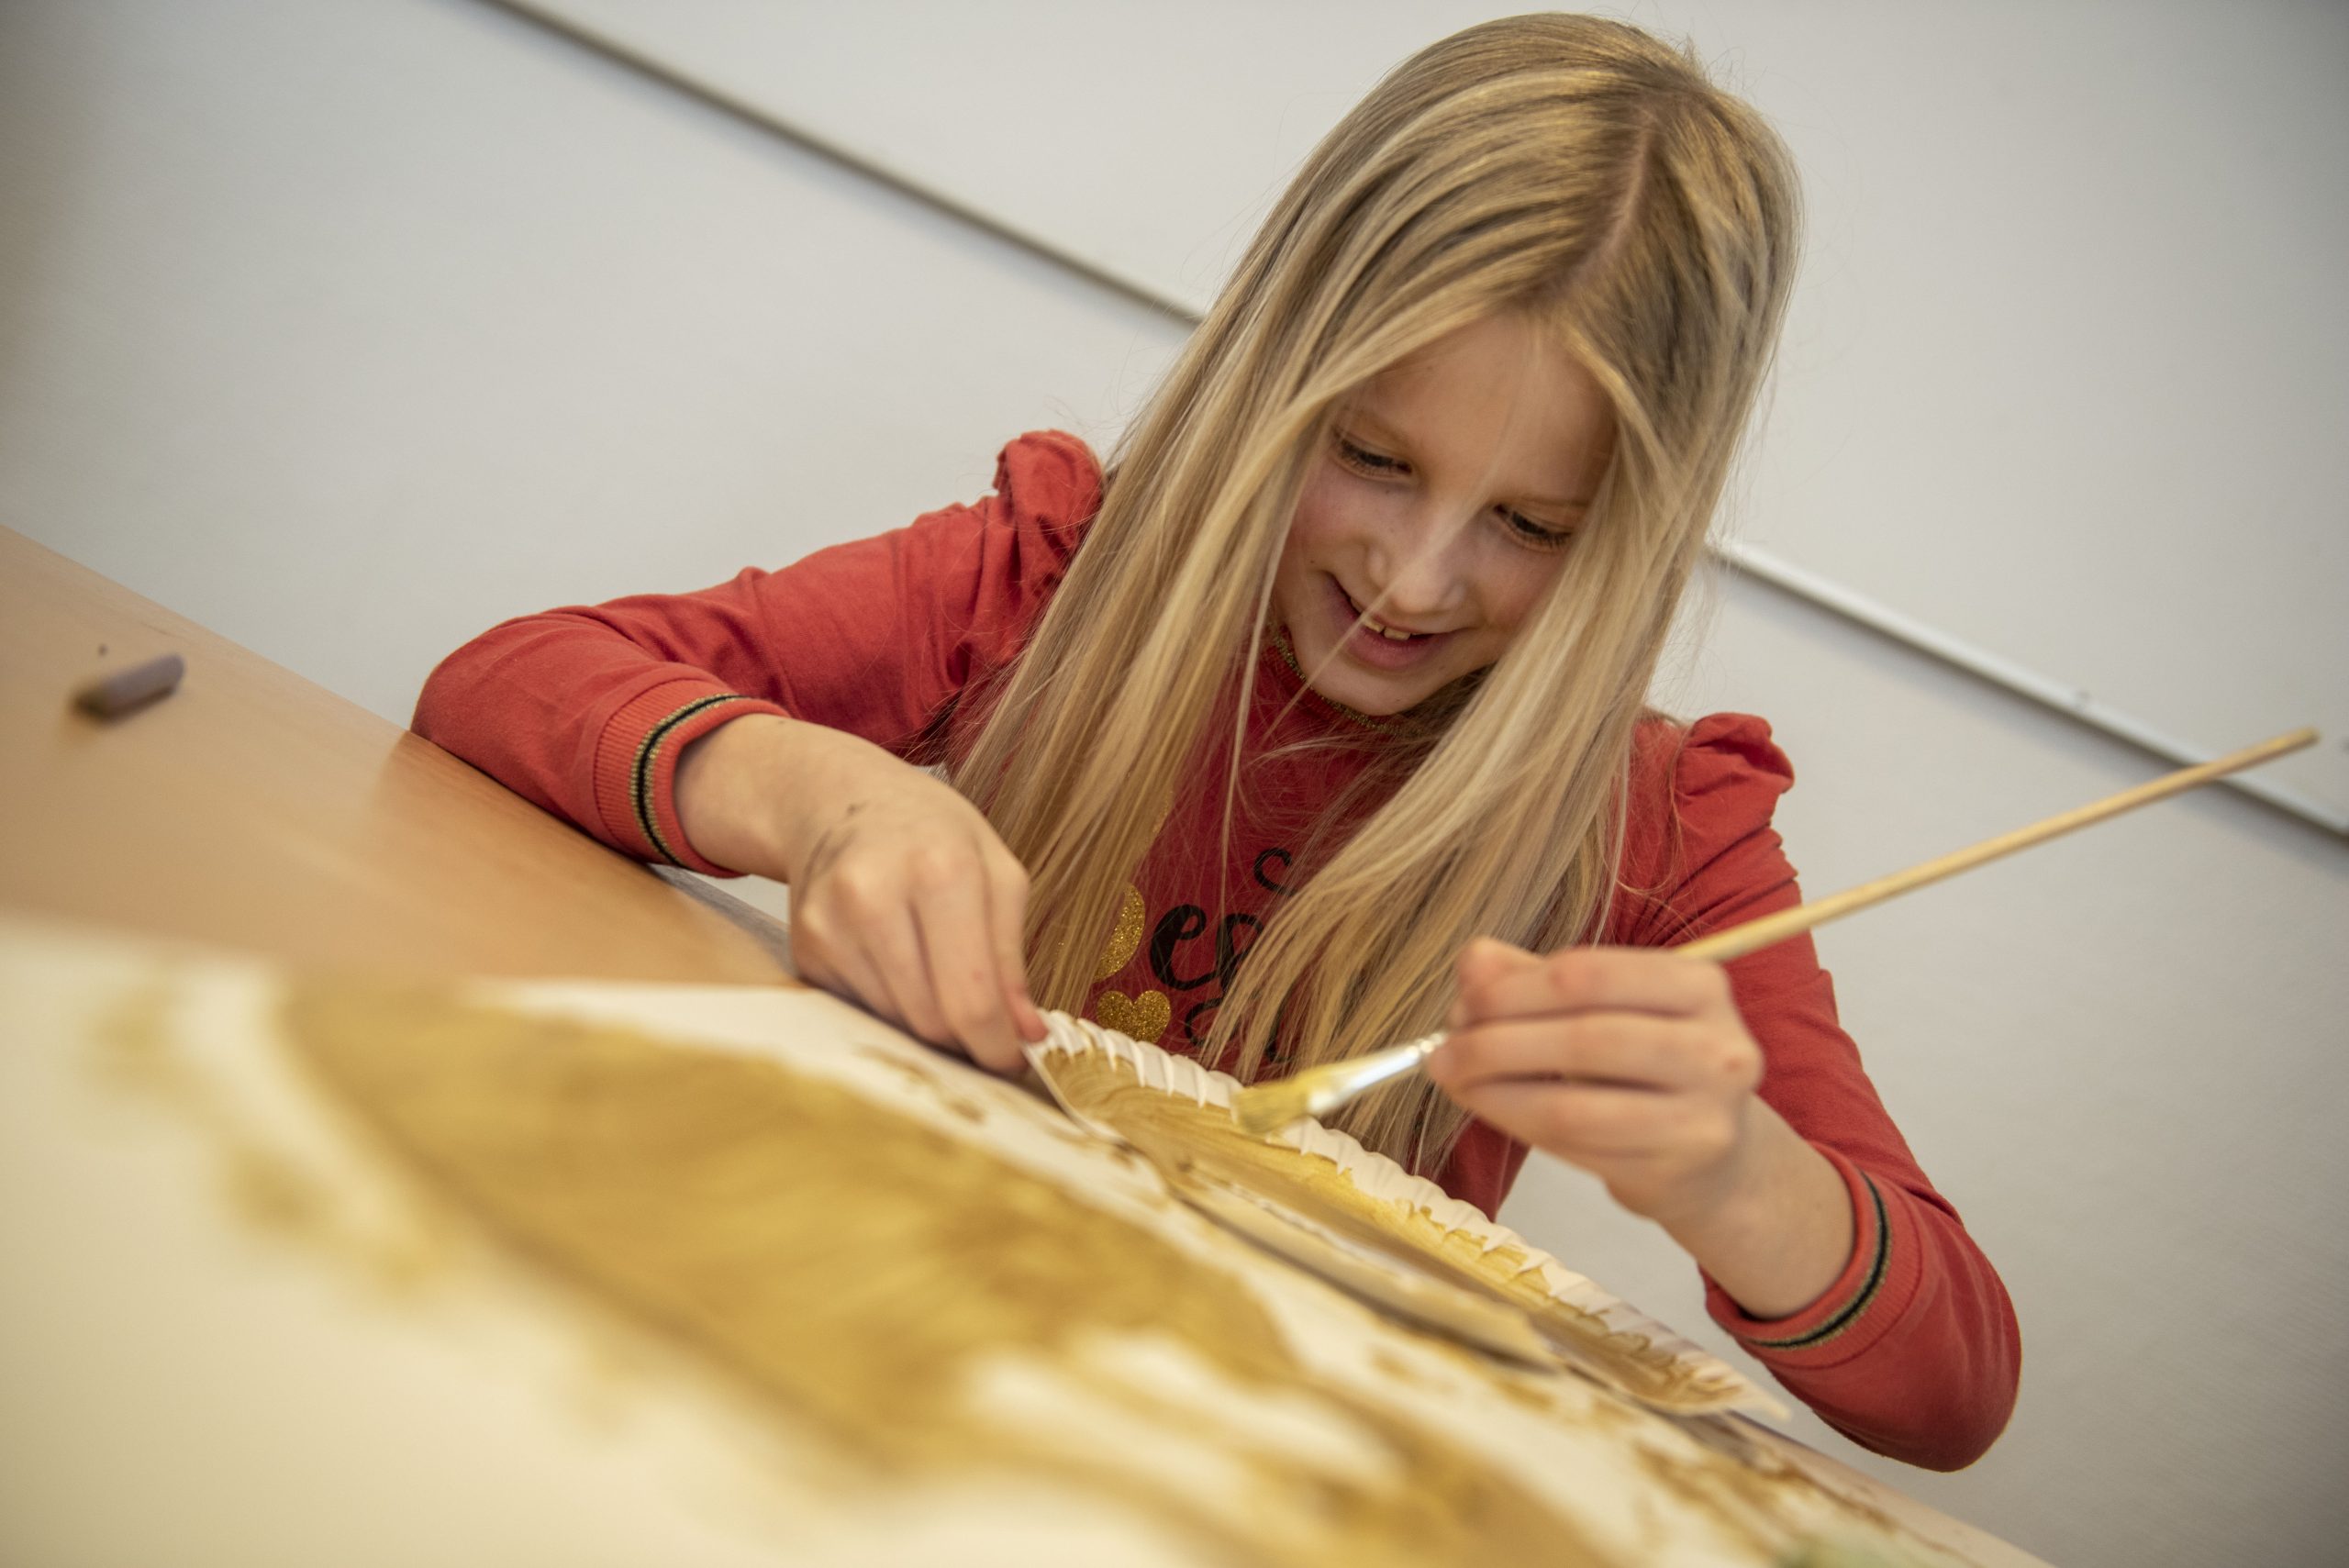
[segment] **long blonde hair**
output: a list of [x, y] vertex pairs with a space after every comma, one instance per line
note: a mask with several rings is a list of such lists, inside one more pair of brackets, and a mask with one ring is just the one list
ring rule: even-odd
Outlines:
[[[1527, 316], [1587, 369], [1610, 399], [1617, 425], [1612, 464], [1557, 583], [1501, 659], [1449, 704], [1432, 732], [1397, 738], [1382, 764], [1390, 794], [1269, 917], [1233, 979], [1200, 1053], [1212, 1062], [1237, 1042], [1242, 1077], [1256, 1073], [1275, 1034], [1298, 1065], [1354, 1053], [1437, 1028], [1451, 1003], [1453, 958], [1478, 934], [1544, 951], [1599, 934], [1618, 875], [1624, 784], [1634, 723], [1776, 338], [1794, 257], [1797, 196], [1784, 149], [1753, 109], [1712, 86], [1690, 58], [1621, 23], [1544, 14], [1479, 25], [1437, 43], [1393, 71], [1312, 154], [1117, 454], [1098, 517], [974, 742], [952, 772], [1031, 874], [1030, 977], [1044, 1006], [1082, 1007], [1102, 942], [1174, 798], [1226, 723], [1243, 725], [1286, 530], [1340, 402], [1377, 373], [1460, 328], [1503, 311]], [[1347, 1107], [1341, 1122], [1365, 1142], [1424, 1171], [1445, 1158], [1467, 1115], [1423, 1082], [1409, 1079]]]

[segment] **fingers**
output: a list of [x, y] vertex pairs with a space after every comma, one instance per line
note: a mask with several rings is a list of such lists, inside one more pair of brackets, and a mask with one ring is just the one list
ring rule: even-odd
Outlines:
[[850, 996], [897, 1027], [926, 1040], [944, 1044], [949, 1037], [928, 979], [920, 935], [910, 909], [901, 908], [868, 911], [831, 923], [836, 930], [820, 961], [825, 970], [839, 983], [827, 987]]
[[1558, 1018], [1508, 1019], [1456, 1030], [1429, 1063], [1429, 1073], [1441, 1086], [1457, 1092], [1508, 1080], [1560, 1080], [1618, 1084], [1653, 1091], [1710, 1090], [1737, 1093], [1758, 1083], [1759, 1062], [1742, 1048], [1744, 1041], [1692, 1021], [1632, 1013], [1598, 1013]]
[[1520, 1080], [1486, 1084], [1459, 1097], [1477, 1116], [1520, 1140], [1584, 1164], [1612, 1159], [1645, 1157], [1664, 1147], [1677, 1149], [1686, 1140], [1683, 1113], [1668, 1097], [1642, 1090], [1601, 1084], [1540, 1083]]
[[1464, 949], [1456, 964], [1460, 995], [1453, 1016], [1455, 1029], [1494, 1019], [1609, 1010], [1687, 1016], [1731, 1007], [1727, 977], [1720, 966], [1679, 958], [1668, 951], [1603, 948], [1567, 949], [1546, 956], [1531, 955], [1495, 941], [1480, 940]]
[[936, 1042], [957, 1044], [981, 1064], [1000, 1072], [1016, 1071], [1022, 1063], [1023, 1020], [1017, 1016], [1010, 986], [1003, 969], [1004, 949], [995, 935], [996, 917], [989, 890], [977, 876], [934, 874], [918, 891], [913, 908], [924, 961], [921, 974], [928, 991], [922, 1005], [941, 1021], [940, 1032], [920, 1031]]
[[1047, 1034], [1044, 1022], [1031, 997], [1026, 973], [1025, 927], [1029, 881], [1025, 869], [1006, 851], [998, 849], [990, 857], [987, 905], [988, 929], [995, 953], [997, 975], [1019, 1037], [1025, 1041], [1040, 1040]]
[[863, 1006], [902, 1029], [908, 1023], [864, 946], [838, 929], [811, 900], [793, 907], [790, 932], [794, 965], [802, 980]]
[[1653, 1218], [1716, 1199], [1746, 1148], [1764, 1067], [1762, 1052], [1737, 1012], [1721, 967], [1659, 951], [1582, 948], [1538, 957], [1493, 942], [1477, 942], [1457, 960], [1459, 995], [1448, 1041], [1428, 1062], [1432, 1078], [1464, 1108], [1512, 1136], [1593, 1172], [1621, 1204]]
[[1022, 1042], [1044, 1035], [1043, 1022], [1028, 993], [1022, 951], [1027, 880], [1023, 867], [996, 843], [952, 841], [894, 847], [878, 859], [847, 849], [794, 906], [793, 954], [804, 978], [859, 1001], [887, 1020], [932, 1044], [958, 1049], [994, 1071], [1015, 1071], [1024, 1063]]
[[1007, 1070], [1021, 1063], [1021, 1043], [1047, 1032], [1027, 988], [1024, 958], [1028, 875], [978, 809], [948, 784], [857, 738], [808, 724], [756, 728], [738, 723], [726, 729], [786, 739], [783, 749], [738, 746], [718, 760], [721, 799], [749, 798], [763, 803], [749, 817], [756, 842], [736, 863], [780, 876], [792, 886], [792, 952], [803, 978], [852, 997], [924, 1040], [964, 1050], [982, 1063]]

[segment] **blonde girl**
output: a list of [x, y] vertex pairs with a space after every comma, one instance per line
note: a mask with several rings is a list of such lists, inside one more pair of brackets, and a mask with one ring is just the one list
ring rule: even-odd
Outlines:
[[1618, 22], [1536, 15], [1471, 28], [1403, 63], [1315, 151], [1107, 470], [1063, 435], [1014, 441], [986, 500], [696, 595], [642, 597], [507, 622], [451, 656], [424, 691], [417, 729], [633, 855], [789, 883], [800, 972], [989, 1068], [1015, 1069], [1045, 1006], [1080, 1011], [1252, 1078], [1451, 1027], [1430, 1073], [1346, 1108], [1343, 1126], [1491, 1211], [1531, 1147], [1583, 1166], [1687, 1250], [1707, 1274], [1709, 1308], [1797, 1393], [1864, 1443], [1930, 1465], [1968, 1462], [2001, 1429], [2014, 1396], [2019, 1340], [1999, 1281], [1915, 1163], [1859, 1066], [1808, 940], [1715, 967], [1660, 951], [1693, 933], [1798, 899], [1769, 817], [1791, 773], [1759, 720], [1722, 715], [1683, 728], [1647, 710], [1643, 698], [1772, 353], [1797, 251], [1794, 178], [1767, 126], [1680, 53]]

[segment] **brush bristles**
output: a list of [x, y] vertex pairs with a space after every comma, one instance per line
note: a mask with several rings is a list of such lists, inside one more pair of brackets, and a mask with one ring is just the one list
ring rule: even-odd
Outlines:
[[1230, 1104], [1234, 1122], [1250, 1136], [1263, 1136], [1297, 1120], [1322, 1116], [1370, 1088], [1418, 1068], [1444, 1038], [1439, 1033], [1365, 1056], [1307, 1068], [1286, 1079], [1241, 1090]]
[[1294, 1083], [1280, 1082], [1241, 1091], [1233, 1100], [1230, 1107], [1235, 1124], [1247, 1135], [1262, 1137], [1317, 1113], [1308, 1094]]

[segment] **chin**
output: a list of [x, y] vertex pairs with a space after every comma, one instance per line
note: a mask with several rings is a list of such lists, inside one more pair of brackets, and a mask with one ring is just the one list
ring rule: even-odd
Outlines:
[[1397, 706], [1392, 703], [1368, 700], [1360, 694], [1324, 691], [1318, 687], [1312, 689], [1322, 698], [1364, 718], [1389, 719], [1405, 711], [1408, 705]]
[[1399, 695], [1387, 690], [1379, 692], [1322, 693], [1324, 696], [1366, 717], [1386, 718], [1401, 714], [1415, 706], [1431, 694], [1414, 692]]
[[[1406, 689], [1388, 683], [1366, 680], [1341, 662], [1320, 682], [1308, 681], [1309, 687], [1321, 697], [1370, 717], [1393, 717], [1426, 700], [1437, 688], [1419, 689], [1419, 683]], [[1308, 672], [1317, 666], [1301, 657], [1300, 663]]]

